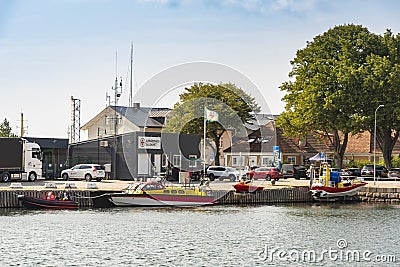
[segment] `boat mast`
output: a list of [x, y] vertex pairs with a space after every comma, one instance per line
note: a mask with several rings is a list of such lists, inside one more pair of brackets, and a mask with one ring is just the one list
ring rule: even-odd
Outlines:
[[131, 54], [130, 61], [130, 86], [129, 103], [129, 107], [132, 107], [133, 105], [133, 43], [131, 43], [131, 51], [130, 56]]

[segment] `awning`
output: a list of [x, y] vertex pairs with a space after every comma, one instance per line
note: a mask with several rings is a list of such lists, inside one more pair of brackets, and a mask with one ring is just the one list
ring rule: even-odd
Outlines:
[[322, 152], [320, 152], [318, 153], [314, 156], [310, 158], [309, 157], [309, 161], [323, 161], [325, 160], [324, 153]]

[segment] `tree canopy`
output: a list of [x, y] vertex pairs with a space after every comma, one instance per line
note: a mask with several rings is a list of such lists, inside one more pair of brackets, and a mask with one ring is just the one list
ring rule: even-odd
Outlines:
[[[277, 120], [277, 125], [285, 130], [286, 135], [294, 137], [304, 136], [308, 131], [323, 135], [330, 140], [334, 148], [336, 166], [341, 167], [343, 157], [347, 144], [349, 134], [371, 129], [371, 118], [374, 114], [371, 110], [379, 105], [370, 105], [396, 96], [392, 94], [395, 87], [389, 86], [390, 82], [384, 82], [395, 75], [393, 67], [385, 74], [384, 70], [378, 71], [379, 65], [391, 60], [388, 51], [388, 44], [393, 43], [393, 38], [379, 36], [370, 32], [364, 26], [353, 24], [337, 26], [316, 37], [303, 49], [298, 50], [295, 59], [291, 62], [292, 70], [289, 74], [290, 80], [281, 85], [281, 90], [287, 92], [282, 101], [286, 102], [285, 110]], [[386, 120], [386, 127], [391, 128], [394, 122]], [[389, 49], [393, 53], [400, 51], [395, 49], [396, 45]], [[377, 97], [385, 91], [385, 97]], [[382, 127], [385, 122], [380, 120]], [[371, 68], [376, 68], [374, 72]], [[383, 87], [388, 89], [383, 91]]]
[[253, 97], [244, 92], [242, 89], [231, 83], [211, 84], [196, 83], [190, 87], [186, 88], [180, 96], [180, 101], [175, 104], [172, 118], [167, 120], [165, 131], [170, 132], [192, 134], [197, 134], [203, 137], [204, 126], [205, 108], [218, 113], [219, 117], [219, 121], [207, 122], [207, 137], [213, 140], [215, 148], [215, 164], [219, 166], [219, 145], [220, 139], [226, 130], [243, 128], [243, 124], [253, 118], [253, 114], [259, 112], [260, 108]]
[[0, 125], [0, 137], [15, 137], [15, 134], [12, 133], [12, 127], [10, 125], [9, 121], [5, 118], [1, 124]]
[[[400, 35], [394, 36], [390, 30], [387, 30], [385, 34], [379, 38], [383, 46], [379, 53], [369, 55], [365, 65], [360, 70], [360, 77], [363, 81], [363, 94], [360, 94], [358, 109], [362, 123], [362, 128], [369, 131], [373, 134], [375, 123], [375, 112], [376, 114], [376, 123], [377, 133], [376, 138], [378, 146], [381, 148], [386, 166], [391, 169], [392, 151], [398, 139], [400, 131], [400, 107], [398, 103], [398, 97], [400, 94]], [[377, 111], [380, 105], [385, 105]]]

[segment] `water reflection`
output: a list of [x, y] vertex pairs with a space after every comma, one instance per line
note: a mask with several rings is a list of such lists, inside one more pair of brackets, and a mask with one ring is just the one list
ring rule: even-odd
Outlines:
[[[400, 213], [399, 206], [371, 204], [331, 204], [268, 205], [262, 206], [209, 206], [193, 208], [135, 208], [91, 209], [59, 211], [30, 211], [19, 209], [0, 210], [0, 221], [3, 227], [1, 238], [2, 244], [0, 266], [18, 265], [71, 266], [133, 266], [186, 266], [190, 265], [199, 266], [262, 266], [266, 265], [293, 266], [294, 262], [277, 260], [272, 262], [267, 262], [260, 259], [259, 255], [266, 247], [284, 250], [319, 250], [331, 247], [336, 248], [338, 239], [345, 239], [350, 250], [369, 250], [376, 254], [395, 254], [400, 258], [397, 237], [398, 220]], [[315, 266], [336, 266], [340, 265], [355, 266], [360, 263], [349, 263], [326, 261]], [[298, 262], [294, 265], [310, 266], [310, 262]]]

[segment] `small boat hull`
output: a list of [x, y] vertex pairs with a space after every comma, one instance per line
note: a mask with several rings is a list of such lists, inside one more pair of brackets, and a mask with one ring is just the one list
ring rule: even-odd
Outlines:
[[356, 195], [359, 190], [367, 184], [368, 183], [362, 182], [361, 182], [342, 187], [333, 187], [317, 185], [313, 185], [310, 190], [314, 199], [318, 200], [325, 199], [332, 199], [337, 198], [352, 197]]
[[264, 187], [260, 186], [255, 186], [247, 184], [240, 183], [236, 183], [238, 184], [233, 185], [237, 193], [250, 193], [258, 191], [260, 191], [264, 190]]
[[70, 200], [52, 200], [37, 198], [23, 195], [19, 195], [18, 198], [21, 202], [24, 207], [30, 209], [77, 209], [78, 207], [78, 202]]
[[116, 206], [145, 206], [149, 207], [166, 206], [190, 207], [197, 206], [206, 205], [210, 205], [214, 204], [214, 196], [191, 196], [185, 195], [151, 194], [133, 194], [119, 193], [115, 193], [110, 195], [110, 201]]

